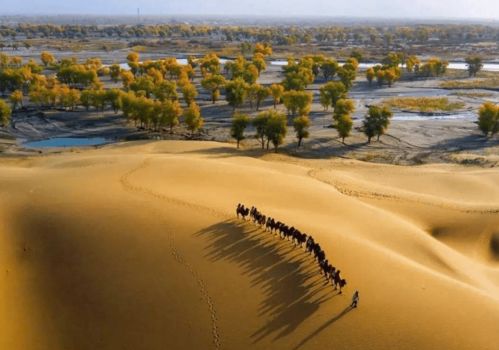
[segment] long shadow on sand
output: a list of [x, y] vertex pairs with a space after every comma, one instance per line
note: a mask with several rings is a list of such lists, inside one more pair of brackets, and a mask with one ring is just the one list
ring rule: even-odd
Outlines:
[[330, 326], [344, 316], [353, 309], [352, 308], [351, 306], [347, 306], [343, 311], [331, 319], [327, 321], [314, 331], [311, 333], [306, 337], [298, 344], [292, 349], [295, 350], [299, 349], [314, 337]]
[[303, 249], [295, 248], [291, 242], [280, 239], [274, 235], [235, 220], [229, 220], [211, 226], [198, 232], [197, 235], [207, 238], [210, 242], [206, 249], [206, 256], [211, 261], [227, 260], [237, 264], [251, 280], [252, 286], [259, 288], [263, 291], [264, 299], [259, 308], [259, 314], [266, 320], [265, 324], [253, 332], [252, 337], [254, 343], [266, 337], [273, 335], [275, 340], [290, 334], [303, 322], [317, 311], [320, 305], [336, 295], [331, 286], [325, 284], [324, 278], [319, 275], [317, 266], [312, 257], [307, 255]]

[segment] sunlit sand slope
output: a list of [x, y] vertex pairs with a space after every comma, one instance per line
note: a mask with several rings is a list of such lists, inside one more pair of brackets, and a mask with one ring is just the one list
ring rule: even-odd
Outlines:
[[[31, 158], [0, 160], [0, 349], [397, 349], [497, 349], [499, 337], [499, 170], [448, 166], [400, 167], [341, 160], [300, 160], [272, 154], [256, 159], [225, 144], [192, 142], [156, 142], [106, 147], [101, 149]], [[312, 258], [290, 243], [235, 218], [235, 206], [239, 202], [256, 206], [262, 211], [313, 235], [348, 282], [344, 294], [338, 295], [330, 285], [325, 285]], [[359, 309], [348, 309], [353, 290], [360, 290]]]

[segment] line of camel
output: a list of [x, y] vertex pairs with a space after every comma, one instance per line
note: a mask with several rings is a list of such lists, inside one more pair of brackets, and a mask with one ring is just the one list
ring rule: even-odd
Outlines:
[[290, 227], [287, 225], [263, 214], [255, 207], [248, 208], [239, 203], [236, 209], [236, 214], [238, 218], [251, 221], [266, 231], [274, 234], [278, 234], [281, 239], [291, 240], [294, 245], [300, 247], [305, 246], [306, 252], [313, 255], [319, 266], [320, 272], [325, 278], [328, 284], [330, 281], [335, 290], [339, 289], [339, 294], [342, 294], [342, 288], [346, 287], [347, 281], [340, 276], [341, 271], [329, 263], [325, 253], [319, 243], [315, 242], [313, 237], [302, 232], [294, 227]]

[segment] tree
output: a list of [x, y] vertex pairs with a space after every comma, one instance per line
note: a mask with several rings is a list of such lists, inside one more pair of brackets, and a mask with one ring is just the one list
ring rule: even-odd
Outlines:
[[211, 95], [212, 103], [215, 104], [218, 99], [220, 95], [220, 89], [224, 86], [226, 82], [225, 78], [221, 75], [220, 74], [216, 74], [214, 75], [207, 75], [201, 82], [202, 87], [207, 90], [210, 91]]
[[114, 83], [117, 83], [121, 75], [121, 68], [118, 64], [114, 64], [109, 67], [109, 73], [110, 77]]
[[130, 52], [127, 56], [127, 61], [130, 63], [137, 63], [139, 62], [140, 58], [139, 54], [136, 52]]
[[137, 93], [142, 90], [148, 98], [150, 97], [153, 92], [155, 88], [155, 84], [152, 78], [146, 75], [144, 76], [140, 76], [131, 82], [129, 86], [129, 89]]
[[297, 117], [293, 120], [293, 124], [297, 139], [298, 139], [298, 147], [300, 147], [303, 139], [309, 137], [309, 133], [308, 129], [310, 125], [310, 119], [306, 116], [299, 116], [301, 117]]
[[247, 65], [246, 66], [242, 74], [242, 76], [245, 82], [249, 84], [254, 84], [257, 80], [259, 76], [259, 71], [257, 67], [253, 64], [252, 63]]
[[260, 53], [255, 53], [252, 60], [253, 65], [257, 68], [259, 74], [266, 69], [266, 64], [264, 55]]
[[272, 48], [270, 44], [266, 43], [257, 43], [255, 44], [254, 53], [257, 54], [261, 54], [264, 56], [268, 56], [272, 55]]
[[182, 92], [185, 103], [189, 106], [193, 103], [195, 98], [197, 97], [198, 93], [195, 86], [191, 83], [187, 83], [181, 88]]
[[338, 69], [338, 73], [337, 73], [340, 78], [341, 81], [347, 89], [348, 90], [351, 88], [356, 77], [356, 67], [354, 70], [353, 65], [348, 67], [346, 63], [343, 66]]
[[407, 72], [412, 73], [412, 72], [416, 72], [419, 70], [420, 60], [415, 56], [414, 55], [407, 57], [407, 58], [405, 63]]
[[366, 70], [366, 79], [368, 80], [370, 87], [372, 84], [372, 82], [376, 75], [376, 74], [373, 68], [371, 67]]
[[310, 111], [312, 100], [312, 95], [310, 92], [300, 91], [290, 90], [292, 91], [286, 91], [283, 95], [283, 102], [285, 106], [288, 111], [288, 114], [295, 115], [297, 114], [302, 115], [308, 115]]
[[340, 99], [336, 104], [334, 110], [334, 118], [336, 119], [340, 117], [342, 115], [350, 114], [354, 112], [355, 108], [354, 103], [352, 100], [348, 99]]
[[335, 125], [340, 137], [342, 138], [342, 142], [344, 143], [344, 139], [349, 136], [352, 128], [353, 122], [351, 117], [351, 113], [355, 110], [355, 107], [353, 101], [348, 99], [340, 99], [336, 104], [333, 117], [335, 122]]
[[0, 125], [3, 127], [5, 127], [9, 125], [11, 117], [12, 111], [10, 107], [8, 105], [4, 100], [0, 99]]
[[248, 84], [241, 78], [236, 79], [228, 82], [225, 86], [226, 95], [226, 99], [229, 105], [233, 107], [233, 111], [234, 110], [242, 105], [246, 97], [248, 88]]
[[285, 115], [273, 110], [266, 112], [262, 112], [268, 114], [267, 123], [265, 129], [265, 134], [267, 138], [267, 149], [269, 141], [273, 144], [276, 153], [279, 145], [281, 145], [283, 142], [287, 132], [287, 119]]
[[135, 78], [131, 71], [122, 71], [120, 74], [123, 86], [125, 89], [129, 89], [131, 84], [134, 82]]
[[320, 95], [324, 100], [328, 97], [330, 101], [329, 104], [330, 106], [335, 107], [338, 100], [346, 98], [348, 89], [346, 87], [342, 82], [338, 81], [332, 81], [334, 82], [329, 82], [320, 88]]
[[321, 87], [319, 92], [319, 101], [321, 105], [324, 109], [324, 111], [327, 111], [331, 105], [331, 97], [329, 91], [326, 90]]
[[274, 108], [275, 109], [280, 102], [284, 92], [284, 87], [280, 84], [272, 84], [270, 88], [270, 92], [273, 98]]
[[189, 130], [191, 131], [191, 136], [193, 136], [195, 132], [196, 132], [203, 126], [204, 122], [204, 121], [201, 115], [199, 106], [196, 103], [192, 102], [189, 106], [184, 112], [184, 119], [188, 129]]
[[490, 102], [486, 102], [481, 106], [479, 110], [478, 123], [479, 129], [483, 132], [485, 136], [491, 135], [492, 136], [498, 132], [499, 132], [499, 106], [494, 104]]
[[376, 71], [376, 79], [379, 86], [382, 86], [385, 80], [385, 73], [386, 71], [382, 69], [380, 69]]
[[355, 58], [357, 61], [358, 62], [362, 61], [363, 57], [362, 52], [361, 52], [357, 49], [353, 49], [351, 52], [350, 57]]
[[237, 140], [237, 147], [239, 150], [240, 141], [241, 141], [245, 138], [244, 136], [244, 132], [250, 121], [249, 116], [243, 114], [239, 114], [235, 113], [232, 119], [231, 133], [231, 137]]
[[377, 136], [377, 140], [379, 141], [379, 137], [385, 133], [389, 125], [391, 118], [393, 114], [389, 107], [385, 106], [370, 106], [368, 112], [365, 117], [363, 121], [363, 130], [365, 134], [368, 138], [368, 143], [370, 143], [372, 137]]
[[468, 56], [465, 61], [468, 67], [469, 76], [476, 76], [478, 72], [482, 69], [483, 65], [481, 56]]
[[161, 105], [161, 110], [160, 125], [169, 127], [170, 133], [173, 133], [173, 128], [179, 124], [179, 119], [183, 112], [181, 107], [178, 101], [164, 100]]
[[44, 51], [40, 53], [40, 58], [45, 67], [47, 67], [52, 64], [55, 63], [55, 58], [50, 52]]
[[256, 130], [255, 138], [258, 139], [263, 150], [265, 147], [265, 143], [266, 129], [269, 117], [269, 112], [261, 112], [252, 120], [252, 124]]
[[332, 59], [328, 59], [321, 63], [321, 68], [323, 75], [324, 79], [327, 81], [333, 78], [336, 74], [338, 70], [339, 66], [336, 60]]
[[315, 77], [311, 68], [302, 66], [301, 65], [294, 64], [290, 67], [288, 66], [285, 68], [285, 78], [282, 83], [282, 84], [286, 90], [304, 90], [307, 86], [313, 82]]
[[12, 110], [14, 110], [15, 111], [18, 106], [23, 106], [23, 94], [22, 90], [16, 90], [12, 92], [10, 96], [10, 100], [12, 105]]
[[200, 59], [200, 67], [202, 75], [205, 76], [209, 74], [214, 75], [216, 75], [220, 73], [220, 61], [218, 57], [215, 53], [210, 53]]
[[160, 84], [156, 85], [153, 91], [154, 96], [158, 99], [163, 102], [167, 100], [169, 100], [173, 101], [178, 99], [177, 88], [175, 81], [163, 80]]
[[349, 114], [345, 114], [338, 117], [337, 120], [336, 128], [340, 137], [342, 138], [342, 142], [344, 145], [345, 141], [344, 143], [345, 138], [349, 136], [353, 125], [353, 122], [350, 115]]
[[270, 95], [270, 91], [269, 88], [262, 86], [259, 84], [254, 84], [256, 85], [255, 90], [256, 108], [257, 112], [260, 108], [262, 102]]
[[398, 79], [398, 75], [396, 69], [399, 69], [397, 68], [391, 68], [385, 70], [384, 78], [386, 82], [387, 82], [389, 87], [391, 87], [394, 81]]
[[106, 102], [110, 104], [112, 109], [116, 114], [121, 108], [122, 110], [122, 99], [123, 93], [121, 90], [117, 89], [108, 89], [110, 90], [106, 90], [106, 97], [105, 95]]

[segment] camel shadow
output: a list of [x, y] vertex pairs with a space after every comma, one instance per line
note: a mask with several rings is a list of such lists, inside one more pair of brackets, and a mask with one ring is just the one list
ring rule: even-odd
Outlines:
[[304, 345], [310, 340], [316, 336], [330, 326], [348, 313], [354, 309], [350, 306], [347, 306], [342, 312], [331, 319], [327, 321], [314, 331], [311, 333], [306, 337], [298, 344], [291, 350], [296, 350], [300, 348]]
[[237, 264], [250, 279], [252, 286], [261, 290], [264, 298], [259, 306], [258, 313], [267, 321], [250, 335], [254, 343], [272, 335], [274, 341], [292, 333], [299, 325], [316, 312], [321, 304], [336, 296], [331, 286], [324, 283], [324, 278], [319, 275], [319, 271], [315, 262], [302, 248], [293, 248], [293, 244], [289, 241], [280, 239], [272, 234], [235, 220], [228, 220], [203, 229], [195, 234], [208, 239], [209, 244], [206, 248], [206, 257], [211, 261], [225, 260]]

